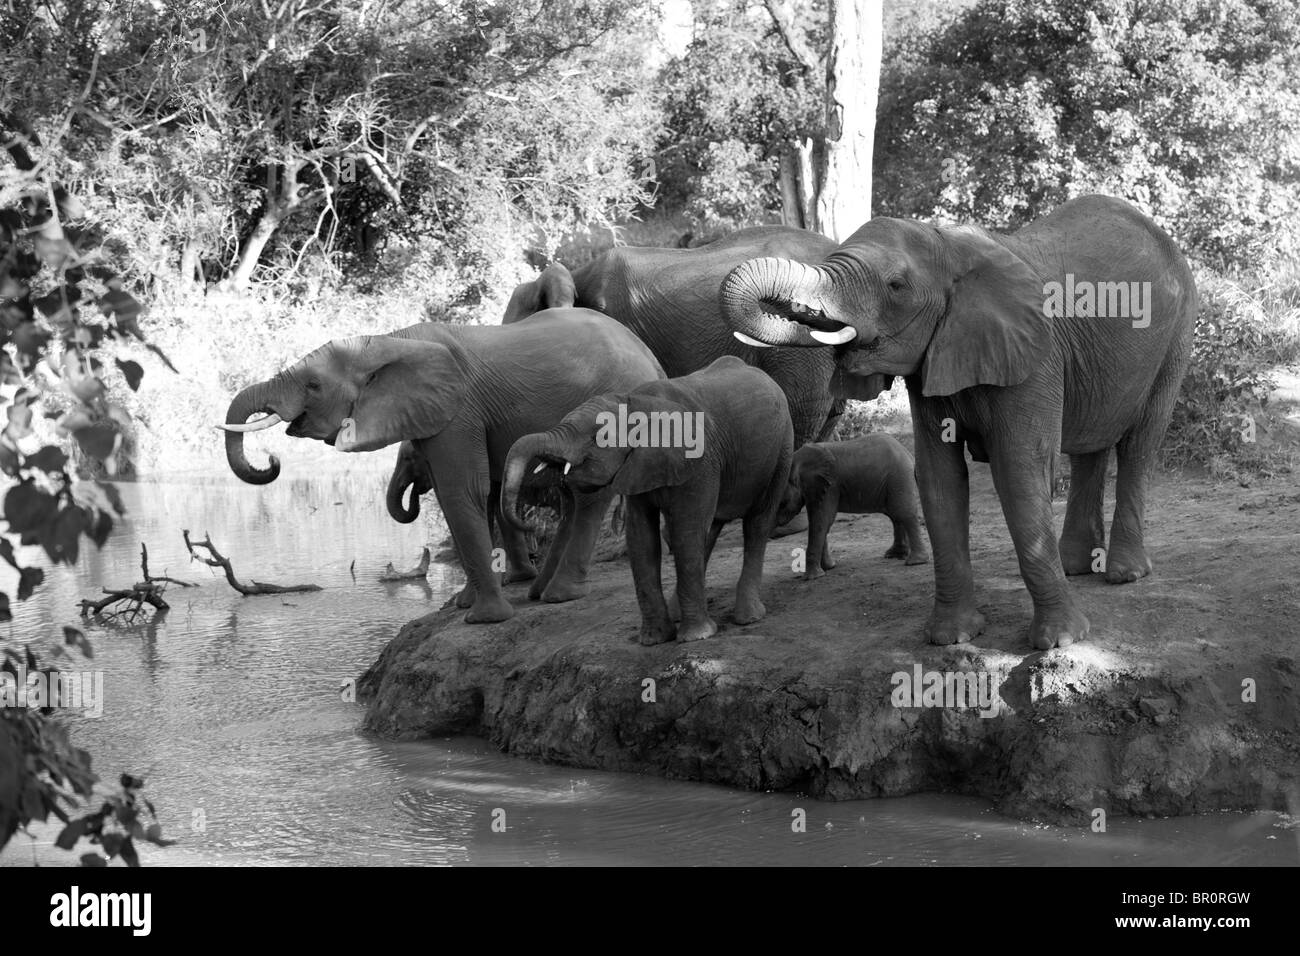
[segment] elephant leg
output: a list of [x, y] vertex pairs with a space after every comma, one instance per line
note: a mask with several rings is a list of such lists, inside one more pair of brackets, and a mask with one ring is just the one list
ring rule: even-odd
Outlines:
[[717, 632], [716, 623], [709, 617], [705, 589], [705, 549], [712, 530], [706, 531], [701, 521], [691, 520], [694, 516], [683, 515], [679, 512], [669, 516], [669, 529], [676, 572], [676, 596], [680, 610], [681, 620], [677, 628], [677, 640], [690, 641], [707, 638]]
[[[435, 477], [437, 497], [467, 576], [467, 584], [458, 597], [457, 606], [470, 605], [465, 620], [469, 623], [486, 623], [506, 620], [513, 616], [513, 608], [502, 594], [499, 575], [492, 570], [492, 545], [487, 514], [487, 506], [490, 490], [485, 461], [482, 468], [471, 471], [454, 470], [452, 463], [441, 467]], [[461, 470], [467, 465], [462, 461], [457, 463]], [[448, 461], [447, 456], [439, 455], [439, 460]]]
[[1040, 433], [1038, 441], [997, 437], [990, 445], [990, 463], [993, 479], [1018, 556], [1020, 571], [1034, 604], [1034, 613], [1029, 632], [1031, 645], [1040, 650], [1066, 646], [1087, 637], [1089, 626], [1087, 618], [1075, 605], [1061, 564], [1054, 527], [1051, 502], [1052, 472], [1057, 454], [1056, 442]]
[[662, 548], [659, 529], [660, 519], [659, 511], [642, 495], [626, 497], [626, 537], [628, 554], [632, 569], [635, 590], [641, 615], [639, 640], [642, 645], [654, 645], [673, 640], [676, 632], [663, 595], [661, 573]]
[[828, 539], [829, 529], [837, 513], [838, 505], [838, 492], [832, 489], [809, 489], [806, 496], [808, 517], [808, 540], [805, 558], [804, 580], [812, 580], [821, 576], [835, 566], [832, 559], [828, 566], [829, 550]]
[[559, 560], [541, 595], [543, 602], [560, 603], [583, 597], [591, 591], [588, 579], [591, 559], [604, 522], [604, 518], [615, 495], [611, 488], [592, 494], [575, 493], [562, 523], [563, 541], [558, 537], [551, 550], [559, 550]]
[[935, 604], [925, 630], [928, 641], [935, 644], [965, 643], [978, 635], [984, 626], [984, 618], [976, 606], [969, 553], [969, 479], [962, 442], [942, 442], [940, 424], [918, 407], [919, 384], [908, 382], [915, 423], [916, 477], [934, 559]]
[[762, 620], [767, 612], [761, 597], [761, 589], [764, 555], [773, 517], [765, 512], [745, 517], [743, 525], [744, 548], [741, 574], [737, 585], [735, 602], [733, 610], [733, 619], [737, 624], [746, 625]]
[[535, 579], [537, 575], [529, 550], [526, 533], [516, 529], [507, 522], [500, 520], [500, 482], [491, 482], [488, 511], [490, 525], [494, 523], [499, 534], [505, 555], [506, 565], [504, 583], [508, 584]]
[[529, 601], [542, 600], [545, 591], [553, 579], [569, 539], [575, 505], [572, 491], [564, 486], [560, 488], [560, 513], [555, 533], [549, 545], [540, 574], [533, 580], [528, 593]]
[[[1111, 528], [1110, 545], [1106, 552], [1105, 580], [1109, 583], [1129, 583], [1149, 574], [1153, 566], [1145, 549], [1144, 528], [1145, 494], [1149, 464], [1153, 457], [1154, 446], [1150, 446], [1150, 426], [1144, 421], [1124, 436], [1117, 446], [1116, 502]], [[1162, 424], [1158, 430], [1161, 435], [1164, 429]]]
[[1088, 574], [1093, 570], [1094, 550], [1105, 548], [1105, 535], [1103, 511], [1105, 480], [1110, 448], [1089, 454], [1071, 455], [1071, 477], [1064, 525], [1059, 544], [1059, 555], [1066, 575]]
[[[713, 521], [706, 537], [703, 562], [707, 577], [707, 567], [719, 536], [725, 526], [725, 522]], [[675, 591], [668, 602], [669, 612], [674, 621], [681, 620], [681, 610], [679, 597]]]
[[890, 516], [893, 533], [893, 541], [890, 548], [884, 554], [884, 558], [899, 559], [905, 559], [909, 553], [906, 533], [901, 521]]
[[897, 524], [901, 525], [907, 541], [907, 553], [904, 565], [916, 565], [929, 563], [930, 555], [926, 541], [921, 531], [919, 520], [916, 514], [912, 513], [901, 518]]

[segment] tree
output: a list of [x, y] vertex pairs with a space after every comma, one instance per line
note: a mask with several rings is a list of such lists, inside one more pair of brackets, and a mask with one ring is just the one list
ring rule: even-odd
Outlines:
[[780, 177], [785, 222], [820, 232], [840, 242], [871, 217], [872, 162], [883, 36], [882, 0], [828, 0], [827, 56], [817, 61], [790, 8], [779, 0], [765, 0], [765, 5], [786, 46], [808, 72], [824, 69], [824, 127], [819, 137], [792, 144], [782, 157]]

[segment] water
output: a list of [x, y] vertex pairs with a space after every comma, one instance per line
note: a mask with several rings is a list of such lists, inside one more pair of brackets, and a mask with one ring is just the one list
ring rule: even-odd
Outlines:
[[[341, 699], [340, 684], [362, 673], [404, 621], [435, 611], [459, 584], [459, 571], [434, 566], [427, 583], [382, 584], [376, 579], [390, 560], [399, 570], [416, 564], [421, 547], [445, 533], [431, 518], [403, 527], [388, 519], [382, 496], [388, 471], [367, 466], [254, 488], [223, 476], [120, 485], [129, 513], [100, 553], [91, 546], [76, 568], [47, 569], [47, 581], [32, 600], [16, 606], [10, 636], [33, 633], [54, 639], [64, 623], [76, 623], [79, 599], [139, 579], [139, 542], [149, 544], [151, 571], [202, 583], [200, 589], [169, 588], [170, 613], [158, 623], [88, 628], [95, 660], [75, 667], [104, 671], [104, 717], [67, 716], [78, 744], [91, 749], [97, 771], [111, 782], [121, 770], [144, 776], [166, 834], [181, 842], [166, 849], [142, 847], [145, 864], [705, 864], [718, 863], [850, 865], [953, 864], [1295, 864], [1300, 833], [1272, 814], [1223, 814], [1163, 820], [1109, 820], [1108, 833], [1025, 824], [999, 816], [978, 799], [928, 795], [889, 800], [823, 803], [799, 795], [751, 793], [634, 775], [572, 770], [504, 757], [482, 741], [463, 739], [397, 743], [362, 735], [359, 707]], [[196, 540], [209, 533], [243, 580], [321, 584], [322, 592], [242, 598], [209, 568], [190, 563], [180, 536], [185, 527]], [[76, 858], [53, 847], [56, 825], [18, 835], [0, 855], [0, 865], [67, 864]], [[806, 833], [792, 833], [792, 812], [806, 813]]]

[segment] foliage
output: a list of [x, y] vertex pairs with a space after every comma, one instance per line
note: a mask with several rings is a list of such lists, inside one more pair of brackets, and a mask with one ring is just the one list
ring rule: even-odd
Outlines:
[[936, 31], [906, 35], [890, 45], [884, 70], [875, 162], [879, 214], [972, 221], [998, 228], [1016, 228], [1074, 195], [1095, 191], [1124, 197], [1152, 213], [1190, 253], [1211, 265], [1244, 266], [1295, 253], [1300, 204], [1300, 117], [1293, 107], [1300, 93], [1300, 9], [1290, 0], [1157, 0], [1139, 5], [1125, 0], [981, 0]]
[[110, 794], [96, 811], [67, 822], [54, 844], [61, 849], [72, 850], [82, 837], [102, 849], [83, 854], [80, 858], [81, 866], [102, 867], [118, 856], [132, 868], [140, 865], [136, 840], [146, 841], [162, 847], [173, 845], [176, 841], [164, 838], [153, 804], [137, 792], [145, 785], [142, 779], [123, 774], [119, 781], [121, 792]]
[[[54, 179], [60, 138], [68, 134], [77, 99], [46, 139], [13, 112], [0, 112], [0, 125], [12, 165], [0, 166], [0, 386], [11, 393], [1, 400], [7, 422], [0, 438], [0, 468], [9, 481], [3, 504], [4, 537], [0, 537], [0, 557], [18, 576], [13, 598], [26, 601], [44, 580], [44, 570], [30, 565], [17, 547], [39, 546], [52, 564], [76, 564], [83, 536], [101, 547], [122, 511], [121, 499], [111, 484], [72, 477], [97, 462], [112, 472], [131, 419], [123, 407], [111, 400], [105, 378], [121, 380], [130, 391], [138, 388], [145, 370], [139, 363], [114, 356], [119, 342], [145, 343], [138, 322], [142, 306], [125, 288], [102, 243], [103, 229], [79, 198]], [[50, 721], [51, 707], [0, 706], [0, 768], [6, 770], [0, 792], [0, 847], [21, 827], [52, 814], [68, 820], [60, 804], [89, 796], [95, 779], [87, 753], [71, 745], [63, 729]], [[28, 677], [57, 670], [38, 659], [30, 640], [0, 639], [0, 681], [25, 696]], [[71, 442], [71, 454], [42, 440], [37, 430], [52, 420], [55, 432]], [[78, 628], [63, 628], [63, 641], [90, 657], [92, 647]], [[0, 623], [13, 620], [9, 593], [0, 592]], [[48, 656], [67, 657], [63, 646], [56, 644]]]

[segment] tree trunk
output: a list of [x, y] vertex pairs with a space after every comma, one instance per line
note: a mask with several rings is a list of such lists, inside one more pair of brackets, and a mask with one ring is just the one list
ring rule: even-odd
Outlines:
[[784, 222], [823, 233], [841, 242], [871, 217], [872, 157], [882, 51], [882, 0], [829, 0], [830, 46], [826, 62], [826, 129], [819, 141], [793, 142], [781, 159], [780, 174]]

